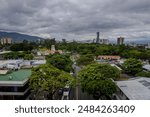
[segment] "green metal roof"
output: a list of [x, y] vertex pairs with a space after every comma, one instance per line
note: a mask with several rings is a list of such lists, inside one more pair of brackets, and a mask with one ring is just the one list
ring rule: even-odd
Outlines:
[[5, 75], [0, 75], [0, 81], [22, 81], [30, 77], [31, 75], [31, 69], [20, 69], [22, 70], [14, 71]]

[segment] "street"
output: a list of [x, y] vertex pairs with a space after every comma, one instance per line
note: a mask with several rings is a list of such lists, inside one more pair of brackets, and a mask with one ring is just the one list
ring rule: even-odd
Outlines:
[[[85, 92], [82, 91], [80, 83], [78, 82], [78, 78], [77, 81], [76, 86], [73, 90], [72, 88], [71, 95], [75, 95], [70, 97], [73, 97], [71, 98], [70, 99], [70, 100], [74, 100], [72, 99], [77, 100], [94, 100], [93, 96], [90, 95]], [[74, 72], [74, 77], [77, 78], [78, 73], [81, 69], [81, 68], [74, 64], [73, 64], [72, 68], [73, 67], [75, 71]]]

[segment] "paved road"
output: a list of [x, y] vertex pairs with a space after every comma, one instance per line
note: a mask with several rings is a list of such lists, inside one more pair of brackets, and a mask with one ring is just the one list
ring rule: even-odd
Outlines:
[[[74, 99], [77, 100], [94, 100], [93, 97], [85, 92], [83, 92], [81, 88], [80, 83], [78, 83], [78, 80], [75, 88], [74, 91]], [[75, 69], [75, 74], [74, 75], [76, 79], [78, 72], [82, 69], [76, 65], [73, 65], [74, 71]]]
[[[78, 83], [78, 79], [77, 82], [75, 90], [75, 99], [77, 100], [81, 99], [78, 97], [80, 96], [79, 93], [80, 92], [79, 85], [81, 84]], [[75, 78], [77, 78], [78, 73], [81, 69], [81, 68], [75, 65], [74, 66], [75, 74]]]

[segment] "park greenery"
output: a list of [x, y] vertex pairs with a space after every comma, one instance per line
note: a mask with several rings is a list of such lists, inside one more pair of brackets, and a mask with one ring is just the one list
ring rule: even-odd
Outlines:
[[[23, 42], [19, 43], [15, 43], [11, 45], [4, 45], [7, 46], [9, 46], [9, 49], [7, 50], [16, 51], [32, 51], [34, 49], [44, 48], [51, 49], [51, 45], [55, 45], [57, 50], [62, 50], [66, 52], [68, 52], [68, 51], [74, 54], [75, 53], [82, 55], [90, 55], [92, 54], [93, 56], [104, 55], [118, 55], [122, 57], [122, 58], [126, 58], [126, 59], [130, 58], [134, 58], [144, 60], [149, 60], [150, 62], [150, 49], [146, 49], [143, 47], [134, 47], [126, 45], [117, 45], [111, 44], [107, 45], [92, 43], [79, 43], [75, 41], [67, 43], [64, 38], [63, 41], [64, 42], [56, 42], [56, 40], [54, 39], [45, 39], [47, 40], [42, 40], [39, 42], [31, 42], [24, 40]], [[5, 47], [6, 48], [8, 47]]]
[[44, 96], [44, 99], [52, 99], [50, 100], [54, 99], [54, 96], [57, 91], [61, 88], [65, 87], [67, 85], [72, 85], [70, 86], [74, 85], [74, 81], [75, 81], [73, 77], [68, 73], [58, 69], [55, 67], [49, 64], [44, 64], [46, 65], [40, 65], [39, 67], [35, 68], [32, 69], [32, 74], [30, 78], [29, 79], [31, 88], [35, 94], [36, 99], [43, 99]]
[[148, 49], [143, 48], [145, 47], [135, 47], [123, 45], [105, 45], [92, 43], [88, 44], [90, 43], [83, 43], [71, 42], [69, 43], [64, 43], [66, 44], [61, 43], [57, 43], [56, 46], [58, 49], [66, 51], [69, 51], [73, 53], [77, 53], [81, 55], [84, 55], [91, 54], [95, 56], [102, 55], [118, 55], [122, 57], [122, 58], [126, 58], [126, 59], [130, 58], [134, 58], [144, 60], [149, 60], [150, 62], [150, 50]]
[[116, 79], [120, 77], [120, 71], [115, 67], [113, 67], [108, 64], [103, 64], [93, 63], [95, 64], [90, 64], [88, 65], [79, 72], [78, 77], [81, 84], [82, 90], [85, 91], [90, 94], [96, 99], [106, 99], [111, 98], [112, 94], [116, 92], [116, 84], [112, 81], [114, 80], [118, 80]]

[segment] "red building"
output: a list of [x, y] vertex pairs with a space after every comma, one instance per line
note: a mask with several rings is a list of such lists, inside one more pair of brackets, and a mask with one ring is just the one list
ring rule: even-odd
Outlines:
[[101, 55], [97, 57], [97, 60], [120, 60], [121, 57], [119, 56], [106, 55]]

